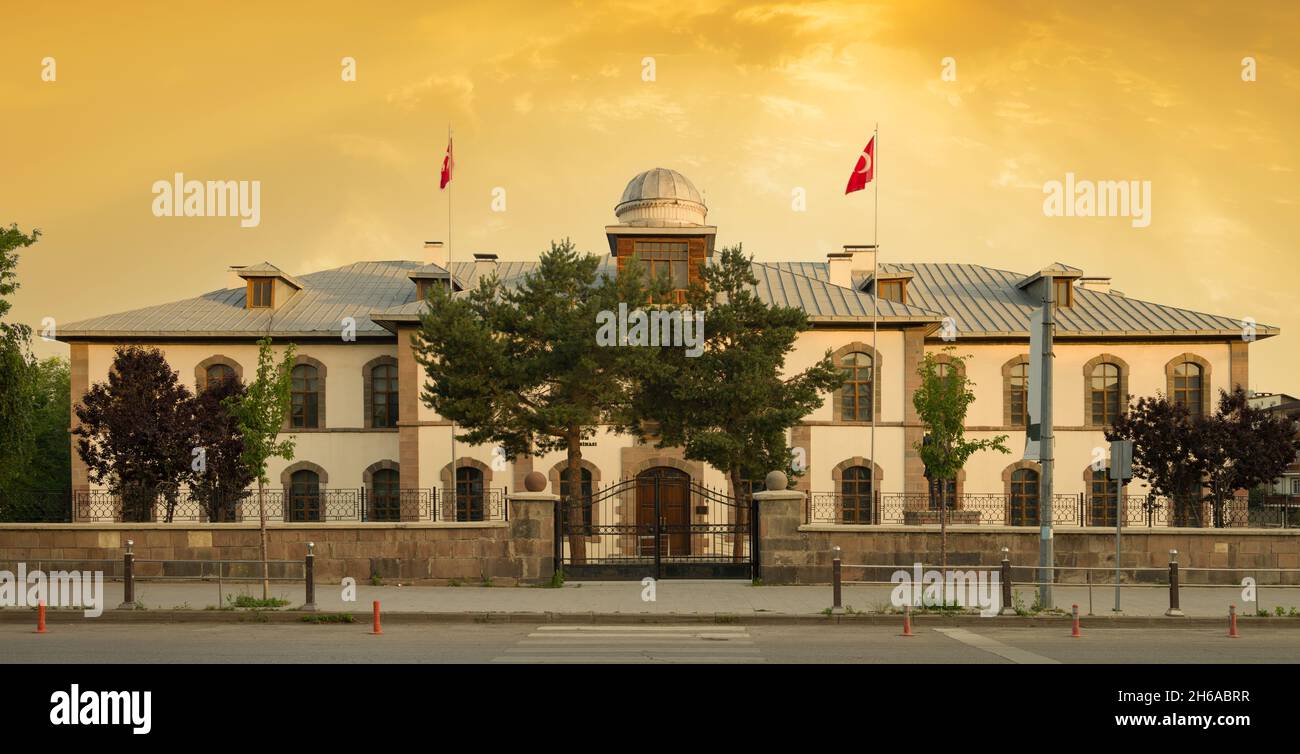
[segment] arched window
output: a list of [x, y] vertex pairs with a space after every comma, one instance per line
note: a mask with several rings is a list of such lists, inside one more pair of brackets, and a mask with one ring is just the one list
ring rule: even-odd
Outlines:
[[1007, 389], [1006, 398], [1008, 405], [1008, 423], [1012, 426], [1028, 426], [1028, 409], [1029, 367], [1028, 363], [1021, 362], [1010, 365], [1007, 370]]
[[868, 353], [854, 351], [841, 356], [839, 366], [844, 377], [844, 383], [841, 389], [841, 406], [840, 419], [847, 421], [871, 421], [873, 417], [873, 401], [874, 379], [873, 359]]
[[1039, 525], [1039, 475], [1036, 470], [1021, 468], [1013, 471], [1010, 475], [1008, 505], [1008, 525], [1018, 526]]
[[477, 468], [465, 466], [456, 469], [456, 521], [484, 521], [485, 497], [485, 488], [483, 471]]
[[317, 368], [309, 364], [300, 364], [292, 368], [291, 377], [291, 428], [318, 428], [320, 424], [320, 381]]
[[223, 363], [217, 363], [207, 367], [205, 371], [205, 389], [224, 381], [232, 379], [236, 377], [236, 371], [230, 366]]
[[378, 521], [399, 521], [401, 517], [400, 484], [399, 472], [394, 469], [378, 469], [371, 476], [371, 493], [372, 497], [371, 512], [371, 520]]
[[852, 466], [843, 470], [841, 476], [840, 491], [842, 503], [842, 519], [844, 523], [867, 524], [874, 523], [874, 501], [871, 470], [864, 466]]
[[370, 369], [371, 391], [371, 403], [370, 408], [373, 428], [392, 428], [397, 426], [398, 414], [398, 386], [397, 367], [392, 364], [381, 364]]
[[1174, 366], [1172, 372], [1172, 386], [1171, 397], [1174, 403], [1184, 405], [1193, 417], [1200, 417], [1203, 413], [1203, 378], [1204, 370], [1199, 364], [1185, 361]]
[[291, 477], [289, 493], [289, 521], [321, 521], [321, 501], [319, 476], [316, 472], [309, 470], [300, 470], [293, 473]]
[[[569, 481], [570, 473], [567, 466], [560, 472], [559, 495], [571, 505], [580, 505], [582, 509], [582, 517], [585, 535], [591, 535], [593, 526], [592, 506], [593, 486], [592, 472], [585, 467], [580, 469], [580, 484], [578, 490], [572, 493]], [[570, 497], [571, 493], [574, 497]]]
[[1091, 525], [1113, 527], [1116, 521], [1118, 495], [1116, 490], [1115, 481], [1109, 478], [1107, 469], [1095, 469], [1089, 468], [1090, 497], [1090, 513]]
[[1089, 386], [1091, 409], [1091, 423], [1095, 426], [1104, 426], [1112, 424], [1119, 416], [1121, 409], [1121, 371], [1118, 365], [1108, 362], [1103, 362], [1093, 366], [1089, 379]]

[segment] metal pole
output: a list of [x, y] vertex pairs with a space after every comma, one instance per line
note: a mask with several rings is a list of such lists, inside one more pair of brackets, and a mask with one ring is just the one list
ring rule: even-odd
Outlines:
[[127, 550], [124, 556], [124, 599], [118, 609], [135, 609], [134, 581], [134, 573], [133, 564], [134, 560], [133, 549], [133, 540], [127, 539]]
[[1052, 519], [1054, 439], [1052, 410], [1054, 301], [1054, 277], [1043, 278], [1043, 350], [1040, 374], [1042, 382], [1040, 416], [1040, 524], [1039, 603], [1045, 609], [1053, 608], [1052, 587], [1054, 557]]
[[1180, 608], [1179, 597], [1179, 577], [1177, 557], [1178, 553], [1176, 549], [1171, 549], [1169, 552], [1170, 557], [1169, 568], [1169, 577], [1170, 581], [1169, 592], [1169, 608], [1165, 614], [1168, 616], [1179, 617], [1184, 615]]
[[842, 604], [842, 573], [841, 548], [835, 545], [832, 549], [833, 558], [832, 563], [833, 595], [833, 599], [832, 614], [838, 614], [844, 612]]
[[307, 553], [305, 559], [305, 588], [306, 594], [303, 611], [316, 611], [314, 581], [314, 541], [307, 543]]
[[1003, 615], [1010, 614], [1014, 614], [1015, 609], [1013, 604], [1011, 566], [1009, 559], [1009, 548], [1004, 546], [1002, 549], [1001, 572], [1001, 581], [1002, 579], [1001, 591], [1002, 605], [999, 613]]
[[1121, 589], [1120, 585], [1121, 575], [1121, 560], [1122, 548], [1121, 537], [1122, 489], [1122, 480], [1116, 479], [1116, 492], [1117, 496], [1116, 509], [1115, 540], [1116, 555], [1115, 560], [1115, 595], [1113, 612], [1121, 612]]
[[879, 282], [877, 273], [879, 252], [878, 237], [878, 195], [879, 191], [877, 161], [879, 152], [878, 127], [877, 122], [872, 139], [874, 145], [871, 168], [873, 181], [876, 185], [873, 191], [874, 208], [873, 213], [872, 290], [872, 354], [871, 377], [872, 393], [869, 397], [872, 420], [871, 424], [870, 451], [872, 489], [875, 490], [874, 468], [877, 462], [875, 451], [876, 447], [875, 438], [876, 426], [880, 420], [875, 411], [875, 395], [879, 389], [878, 356], [877, 343], [878, 323]]

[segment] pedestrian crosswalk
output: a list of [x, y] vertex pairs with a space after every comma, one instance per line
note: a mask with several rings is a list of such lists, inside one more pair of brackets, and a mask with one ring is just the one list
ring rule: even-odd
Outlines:
[[607, 626], [573, 625], [569, 626], [540, 626], [494, 660], [499, 663], [760, 663], [764, 661], [746, 627], [707, 625], [682, 626], [612, 625]]

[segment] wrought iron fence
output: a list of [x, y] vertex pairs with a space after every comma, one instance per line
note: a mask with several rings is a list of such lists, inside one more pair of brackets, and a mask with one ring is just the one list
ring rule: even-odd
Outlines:
[[[1017, 495], [989, 493], [945, 495], [941, 504], [939, 495], [882, 493], [871, 495], [846, 495], [836, 492], [813, 492], [808, 495], [805, 519], [806, 523], [888, 525], [940, 525], [942, 515], [948, 525], [979, 525], [1040, 526], [1041, 520], [1038, 498]], [[1124, 495], [1120, 509], [1124, 527], [1265, 528], [1300, 528], [1300, 501], [1293, 498], [1250, 507], [1244, 497], [1233, 497], [1220, 506], [1194, 497], [1178, 498], [1150, 495]], [[1079, 493], [1053, 495], [1052, 524], [1060, 526], [1097, 527], [1114, 528], [1116, 521], [1117, 496]]]
[[258, 521], [264, 509], [268, 521], [297, 522], [470, 522], [503, 521], [508, 519], [507, 490], [503, 488], [458, 492], [453, 489], [401, 489], [378, 493], [366, 488], [323, 488], [307, 492], [268, 487], [261, 495], [255, 489], [222, 495], [201, 495], [183, 491], [178, 494], [117, 492], [108, 490], [47, 491], [12, 493], [0, 492], [0, 522], [25, 523], [92, 522], [175, 523], [232, 523]]

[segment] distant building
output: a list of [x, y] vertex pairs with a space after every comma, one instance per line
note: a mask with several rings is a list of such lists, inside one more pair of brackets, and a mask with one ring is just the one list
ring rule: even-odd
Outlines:
[[[1254, 393], [1248, 399], [1249, 405], [1286, 416], [1296, 423], [1297, 432], [1300, 436], [1300, 400], [1284, 393]], [[1267, 491], [1269, 495], [1300, 498], [1300, 458], [1289, 466], [1284, 475], [1269, 486]]]

